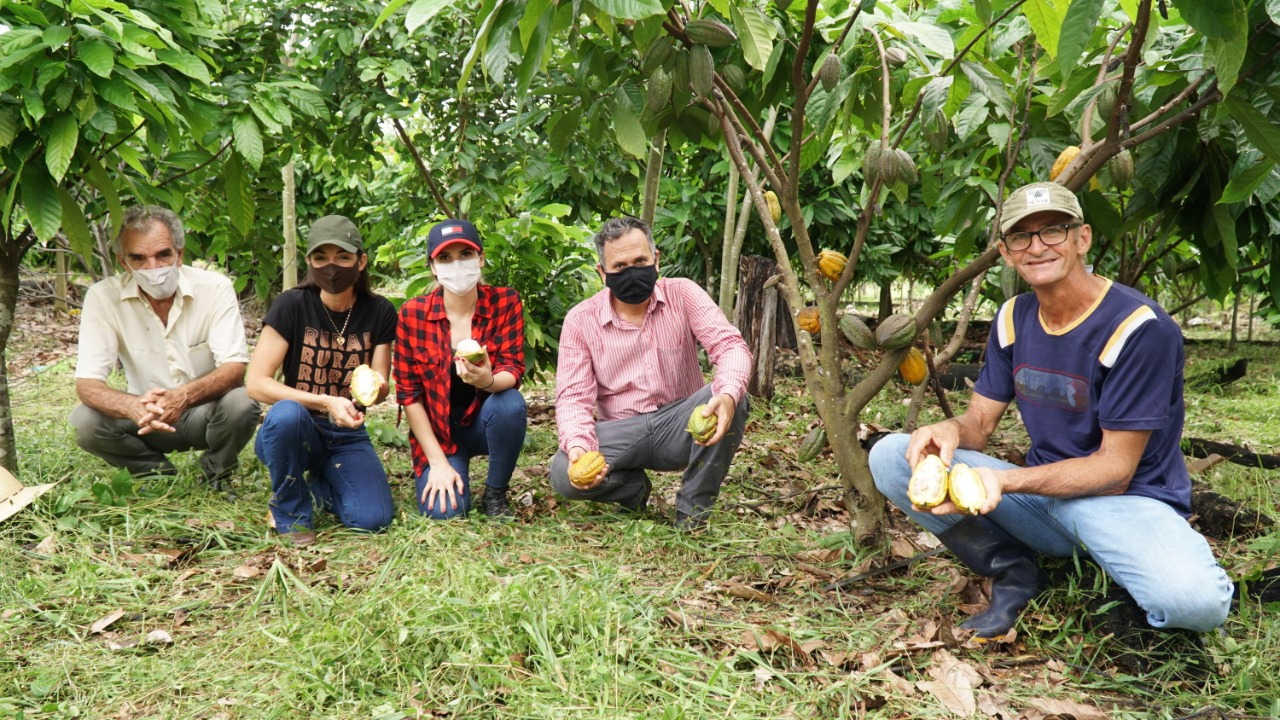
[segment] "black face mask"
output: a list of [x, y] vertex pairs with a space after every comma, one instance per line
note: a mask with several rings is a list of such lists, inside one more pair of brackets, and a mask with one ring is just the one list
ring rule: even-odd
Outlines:
[[314, 283], [323, 290], [331, 294], [339, 294], [354, 286], [361, 272], [358, 264], [350, 267], [344, 267], [332, 263], [319, 267], [309, 267], [309, 274]]
[[639, 304], [649, 299], [654, 289], [658, 276], [656, 264], [644, 266], [632, 266], [617, 272], [605, 274], [605, 284], [616, 299], [628, 304]]

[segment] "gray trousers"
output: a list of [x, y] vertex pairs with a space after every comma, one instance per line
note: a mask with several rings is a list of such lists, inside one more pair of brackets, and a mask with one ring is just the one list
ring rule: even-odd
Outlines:
[[207, 480], [222, 479], [235, 468], [240, 451], [254, 435], [262, 411], [257, 402], [250, 399], [244, 387], [237, 387], [218, 398], [188, 409], [174, 425], [174, 432], [153, 432], [139, 436], [137, 423], [129, 419], [111, 417], [79, 403], [70, 414], [69, 421], [75, 429], [79, 447], [116, 467], [126, 468], [134, 476], [175, 474], [177, 470], [165, 455], [171, 452], [195, 449], [205, 451], [198, 462]]
[[685, 469], [676, 504], [677, 511], [694, 518], [704, 518], [714, 504], [733, 457], [742, 442], [749, 409], [749, 399], [744, 396], [724, 437], [712, 447], [695, 445], [686, 429], [692, 409], [711, 400], [711, 388], [709, 384], [686, 399], [670, 403], [652, 412], [621, 419], [596, 422], [596, 433], [600, 448], [610, 471], [601, 484], [589, 490], [581, 490], [573, 486], [568, 479], [568, 457], [564, 451], [557, 452], [551, 464], [550, 475], [553, 489], [564, 498], [572, 500], [586, 499], [616, 503], [637, 511], [648, 493], [649, 483], [646, 470], [671, 471]]

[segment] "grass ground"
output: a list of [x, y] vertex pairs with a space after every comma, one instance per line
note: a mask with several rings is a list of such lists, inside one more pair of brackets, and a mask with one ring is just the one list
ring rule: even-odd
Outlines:
[[[1097, 624], [1109, 597], [1104, 578], [1067, 562], [1053, 571], [1057, 581], [1024, 615], [1013, 643], [983, 649], [954, 642], [949, 627], [973, 609], [979, 585], [945, 553], [831, 592], [826, 584], [934, 546], [898, 517], [883, 547], [859, 548], [846, 530], [830, 454], [799, 464], [794, 449], [814, 418], [795, 377], [782, 378], [774, 403], [754, 406], [748, 435], [707, 533], [691, 536], [672, 530], [670, 505], [679, 476], [660, 473], [651, 512], [639, 518], [619, 515], [600, 505], [557, 503], [544, 476], [556, 440], [545, 387], [530, 387], [532, 428], [514, 486], [520, 516], [514, 521], [424, 522], [413, 511], [407, 449], [383, 447], [401, 513], [388, 534], [354, 535], [329, 520], [312, 548], [282, 547], [264, 523], [268, 481], [247, 450], [233, 500], [198, 485], [193, 456], [182, 458], [177, 480], [140, 487], [77, 449], [64, 417], [75, 402], [69, 362], [50, 357], [14, 373], [13, 400], [24, 483], [62, 482], [0, 528], [0, 718], [843, 718], [1040, 717], [1191, 718], [1215, 708], [1227, 717], [1280, 717], [1280, 625], [1274, 607], [1243, 601], [1220, 633], [1203, 636], [1203, 647], [1172, 634], [1141, 650], [1122, 642]], [[1188, 435], [1249, 444], [1266, 453], [1280, 448], [1280, 347], [1252, 345], [1238, 351], [1251, 359], [1243, 381], [1189, 398]], [[1277, 515], [1276, 474], [1224, 463], [1203, 479], [1248, 506]], [[1216, 538], [1215, 546], [1234, 577], [1255, 575], [1275, 565], [1280, 538], [1270, 535], [1252, 540]], [[890, 388], [870, 415], [886, 425], [901, 417], [904, 388]], [[1191, 345], [1192, 364], [1216, 360], [1221, 347]], [[374, 420], [383, 429], [394, 424], [394, 409], [383, 406]], [[1017, 444], [1017, 431], [1005, 421], [1002, 441]]]

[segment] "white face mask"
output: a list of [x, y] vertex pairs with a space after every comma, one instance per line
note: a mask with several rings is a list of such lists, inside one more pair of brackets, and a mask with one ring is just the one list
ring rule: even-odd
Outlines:
[[437, 280], [442, 287], [457, 295], [465, 294], [474, 288], [478, 283], [481, 276], [480, 257], [456, 260], [450, 263], [433, 263], [433, 269]]
[[172, 297], [178, 288], [179, 278], [179, 267], [177, 261], [173, 265], [156, 268], [150, 268], [136, 269], [132, 271], [135, 275], [140, 289], [154, 299], [166, 299]]

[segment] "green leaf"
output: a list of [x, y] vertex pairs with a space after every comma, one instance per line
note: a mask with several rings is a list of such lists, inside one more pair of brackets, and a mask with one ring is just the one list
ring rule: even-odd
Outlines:
[[1022, 7], [1022, 12], [1030, 24], [1039, 45], [1044, 48], [1051, 58], [1057, 57], [1059, 35], [1063, 20], [1057, 9], [1050, 0], [1028, 0]]
[[204, 85], [209, 85], [211, 81], [207, 66], [197, 57], [182, 50], [162, 50], [156, 53], [156, 58], [166, 65], [173, 68], [186, 76], [199, 82]]
[[1201, 34], [1208, 38], [1244, 40], [1238, 33], [1241, 21], [1246, 21], [1247, 13], [1242, 0], [1173, 0], [1173, 4], [1185, 21]]
[[45, 158], [47, 167], [55, 183], [60, 183], [68, 168], [75, 151], [79, 136], [79, 126], [74, 116], [67, 114], [60, 114], [50, 125], [49, 136], [46, 140], [46, 147]]
[[591, 0], [591, 4], [600, 10], [616, 18], [636, 20], [666, 13], [660, 0]]
[[528, 0], [525, 5], [524, 12], [519, 22], [519, 34], [521, 46], [527, 50], [530, 46], [530, 40], [538, 26], [544, 23], [544, 15], [548, 18], [554, 14], [555, 10], [554, 6], [548, 8], [552, 0]]
[[46, 112], [46, 108], [42, 98], [37, 92], [26, 92], [23, 96], [24, 107], [34, 122], [39, 123], [45, 116]]
[[572, 108], [558, 116], [553, 116], [549, 123], [550, 130], [548, 140], [552, 152], [561, 153], [567, 148], [569, 143], [577, 132], [583, 113], [582, 108]]
[[395, 13], [410, 0], [392, 0], [382, 11], [378, 16], [366, 36], [366, 40], [370, 36]]
[[431, 20], [441, 10], [453, 4], [453, 0], [416, 0], [407, 12], [405, 23], [406, 30], [412, 34], [417, 29]]
[[[1090, 67], [1080, 67], [1078, 71], [1073, 73], [1070, 77], [1066, 78], [1062, 87], [1051, 96], [1049, 107], [1046, 111], [1046, 117], [1052, 117], [1062, 112], [1087, 90], [1092, 87], [1096, 79], [1096, 68]], [[1098, 87], [1100, 93], [1102, 86]]]
[[233, 137], [235, 149], [255, 170], [259, 168], [264, 156], [263, 140], [258, 125], [251, 115], [247, 113], [240, 113], [233, 117]]
[[110, 236], [114, 237], [118, 233], [123, 221], [124, 210], [115, 185], [103, 166], [97, 158], [90, 152], [86, 152], [82, 149], [80, 153], [83, 167], [87, 169], [86, 178], [91, 185], [96, 188], [106, 202], [111, 220], [111, 229]]
[[247, 235], [254, 226], [255, 206], [251, 180], [248, 176], [238, 154], [233, 154], [224, 165], [223, 181], [227, 199], [227, 209], [232, 225], [243, 235]]
[[17, 114], [11, 110], [7, 108], [0, 107], [0, 149], [7, 148], [16, 136], [18, 131], [18, 125]]
[[1233, 177], [1223, 191], [1222, 197], [1218, 200], [1218, 204], [1229, 204], [1247, 201], [1277, 166], [1277, 162], [1265, 159]]
[[955, 47], [951, 35], [943, 28], [932, 24], [913, 22], [898, 22], [887, 25], [890, 29], [895, 29], [905, 36], [912, 38], [922, 46], [942, 59], [952, 59], [955, 54]]
[[1236, 84], [1240, 69], [1244, 61], [1247, 49], [1247, 43], [1242, 39], [1222, 39], [1210, 38], [1206, 40], [1204, 57], [1206, 65], [1214, 70], [1220, 91], [1224, 97], [1228, 96], [1231, 90]]
[[733, 5], [731, 9], [732, 22], [739, 38], [745, 61], [754, 69], [763, 71], [766, 66], [773, 51], [776, 28], [772, 21], [753, 5]]
[[108, 44], [100, 40], [92, 39], [80, 43], [78, 47], [79, 57], [89, 71], [103, 78], [109, 77], [113, 70], [115, 59], [115, 53]]
[[61, 226], [61, 204], [54, 184], [42, 164], [32, 162], [25, 165], [20, 176], [22, 202], [32, 227], [38, 239], [45, 242], [51, 241], [57, 234]]
[[615, 105], [613, 116], [615, 136], [622, 150], [633, 157], [640, 158], [646, 157], [648, 149], [648, 139], [640, 122], [634, 111], [627, 103], [620, 102]]
[[1280, 25], [1280, 0], [1267, 0], [1266, 5], [1267, 13], [1273, 23]]
[[71, 36], [72, 32], [71, 28], [61, 25], [46, 27], [42, 35], [43, 42], [47, 48], [55, 50], [65, 45]]
[[1211, 221], [1207, 219], [1206, 223], [1212, 222], [1216, 226], [1218, 239], [1222, 247], [1224, 258], [1229, 266], [1234, 269], [1238, 260], [1238, 242], [1236, 232], [1236, 224], [1227, 205], [1216, 203], [1212, 205]]
[[1253, 106], [1242, 101], [1235, 96], [1229, 96], [1222, 102], [1228, 111], [1239, 124], [1249, 141], [1270, 160], [1280, 163], [1280, 128]]
[[68, 240], [72, 251], [86, 258], [91, 257], [93, 250], [93, 238], [83, 210], [71, 195], [64, 189], [60, 187], [57, 192], [61, 205], [61, 218], [63, 230]]
[[976, 89], [994, 105], [1003, 117], [1011, 117], [1013, 112], [1013, 102], [1007, 90], [1007, 86], [985, 67], [977, 63], [971, 62], [962, 62], [962, 68], [966, 77], [970, 80], [972, 87]]
[[1073, 0], [1067, 10], [1059, 39], [1058, 48], [1059, 68], [1060, 76], [1064, 79], [1069, 75], [1072, 69], [1078, 66], [1078, 60], [1084, 52], [1093, 33], [1103, 9], [1104, 0]]
[[498, 10], [502, 4], [503, 0], [484, 0], [475, 19], [479, 22], [479, 28], [463, 60], [462, 67], [456, 89], [460, 95], [464, 92], [477, 61], [486, 48], [489, 33], [498, 15]]

